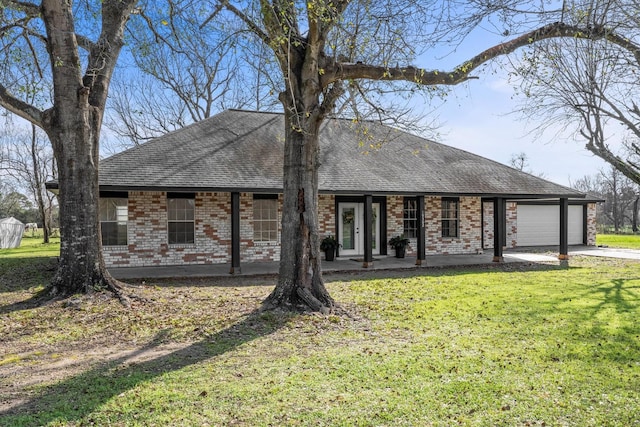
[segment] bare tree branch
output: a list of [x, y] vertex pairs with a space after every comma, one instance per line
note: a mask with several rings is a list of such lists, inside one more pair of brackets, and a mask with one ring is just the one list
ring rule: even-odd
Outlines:
[[5, 2], [5, 7], [20, 10], [31, 16], [38, 16], [41, 12], [41, 6], [30, 2], [26, 2], [14, 0], [9, 0]]
[[0, 106], [34, 124], [39, 127], [43, 127], [43, 111], [40, 110], [10, 94], [5, 86], [0, 83]]
[[615, 37], [604, 27], [580, 27], [557, 22], [527, 33], [514, 39], [489, 48], [450, 71], [430, 71], [412, 66], [404, 67], [395, 67], [381, 66], [359, 63], [341, 63], [337, 62], [327, 64], [321, 79], [323, 87], [337, 80], [365, 79], [395, 81], [407, 81], [425, 85], [456, 85], [473, 78], [470, 74], [480, 66], [490, 60], [513, 52], [522, 47], [544, 40], [552, 38], [569, 37], [590, 39], [594, 40], [606, 37], [614, 43], [618, 42], [630, 45], [623, 38]]
[[[266, 33], [248, 16], [233, 5], [227, 0], [220, 0], [218, 5], [222, 5], [236, 16], [256, 35], [266, 44], [271, 45], [272, 41], [271, 37]], [[212, 15], [206, 20], [208, 21], [214, 16]]]

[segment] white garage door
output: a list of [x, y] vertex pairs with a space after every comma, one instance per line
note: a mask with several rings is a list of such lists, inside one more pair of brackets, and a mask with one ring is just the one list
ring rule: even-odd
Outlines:
[[[523, 205], [519, 204], [517, 210], [517, 246], [524, 246], [559, 245], [559, 231], [560, 227], [559, 218], [559, 205]], [[578, 245], [583, 243], [583, 206], [569, 206], [568, 213], [568, 245]]]

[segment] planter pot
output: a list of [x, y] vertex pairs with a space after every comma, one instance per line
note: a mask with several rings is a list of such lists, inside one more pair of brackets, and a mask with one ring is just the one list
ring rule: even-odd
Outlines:
[[325, 250], [325, 260], [328, 261], [333, 261], [335, 258], [335, 249], [327, 249], [329, 250]]
[[395, 257], [398, 258], [405, 258], [405, 253], [406, 247], [404, 246], [399, 246], [395, 248]]

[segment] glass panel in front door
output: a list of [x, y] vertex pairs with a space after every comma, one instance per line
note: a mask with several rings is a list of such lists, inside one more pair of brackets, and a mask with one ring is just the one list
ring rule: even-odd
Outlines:
[[356, 207], [344, 207], [342, 210], [342, 246], [343, 250], [354, 250], [356, 242]]
[[371, 226], [372, 230], [372, 249], [374, 254], [379, 254], [378, 244], [379, 240], [377, 231], [379, 227], [379, 208], [380, 204], [375, 202], [372, 206], [372, 222]]

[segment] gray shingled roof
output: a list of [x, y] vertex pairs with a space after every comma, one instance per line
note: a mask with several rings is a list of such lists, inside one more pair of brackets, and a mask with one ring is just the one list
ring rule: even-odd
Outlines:
[[[346, 194], [429, 194], [522, 197], [584, 197], [581, 193], [470, 153], [375, 123], [365, 123], [366, 136], [358, 132], [352, 120], [326, 120], [321, 131], [321, 164], [319, 172], [319, 192]], [[283, 114], [229, 110], [217, 115], [100, 161], [100, 186], [102, 190], [233, 191], [281, 192], [284, 131]], [[380, 149], [369, 149], [370, 145], [385, 141]]]

